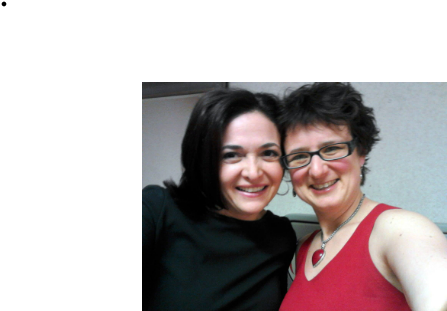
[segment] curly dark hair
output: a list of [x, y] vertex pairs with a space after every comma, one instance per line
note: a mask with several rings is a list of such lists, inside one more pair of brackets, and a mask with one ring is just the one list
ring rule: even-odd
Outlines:
[[203, 215], [206, 209], [217, 210], [225, 208], [225, 200], [220, 188], [219, 172], [222, 155], [222, 146], [224, 133], [229, 123], [238, 116], [250, 112], [259, 111], [272, 121], [278, 129], [278, 118], [280, 114], [279, 100], [276, 96], [265, 93], [253, 93], [246, 90], [232, 89], [218, 89], [206, 93], [200, 98], [193, 110], [183, 139], [181, 157], [183, 173], [178, 186], [171, 180], [166, 180], [164, 183], [171, 195], [182, 209], [198, 216]]
[[[297, 89], [284, 98], [283, 103], [283, 111], [280, 121], [280, 126], [281, 132], [285, 134], [299, 125], [305, 126], [321, 124], [332, 125], [347, 125], [353, 138], [356, 138], [358, 151], [359, 155], [365, 156], [365, 163], [362, 169], [362, 177], [361, 185], [365, 183], [366, 173], [370, 171], [366, 166], [368, 155], [376, 143], [380, 140], [379, 135], [379, 130], [376, 125], [373, 108], [367, 107], [363, 104], [362, 95], [352, 87], [350, 83], [316, 83], [312, 84], [307, 84]], [[282, 135], [282, 147], [284, 144], [285, 135]]]

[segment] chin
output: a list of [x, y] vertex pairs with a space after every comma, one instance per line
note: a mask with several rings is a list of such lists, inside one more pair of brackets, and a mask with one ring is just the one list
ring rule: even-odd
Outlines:
[[249, 214], [253, 215], [261, 213], [264, 210], [265, 206], [265, 205], [261, 206], [250, 206], [242, 207], [241, 210], [243, 212], [247, 214], [247, 215]]

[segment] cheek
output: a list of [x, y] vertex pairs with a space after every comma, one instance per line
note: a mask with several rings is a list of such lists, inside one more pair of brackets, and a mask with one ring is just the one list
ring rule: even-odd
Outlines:
[[335, 161], [333, 162], [338, 162], [333, 164], [333, 170], [337, 173], [341, 175], [342, 174], [349, 174], [350, 176], [354, 176], [359, 178], [361, 171], [361, 167], [364, 162], [362, 158], [357, 157], [353, 157], [353, 158], [348, 157], [343, 159], [339, 161]]
[[230, 167], [223, 165], [220, 170], [219, 176], [219, 180], [222, 190], [226, 191], [225, 190], [225, 189], [231, 181], [232, 179], [232, 170]]
[[295, 170], [290, 170], [290, 174], [291, 180], [294, 186], [300, 186], [304, 181], [305, 170], [301, 169], [302, 170], [297, 169]]
[[282, 180], [284, 171], [279, 163], [271, 163], [268, 168], [267, 170], [269, 175], [271, 176], [272, 182], [278, 186], [278, 187]]
[[351, 162], [345, 158], [344, 159], [338, 160], [331, 163], [330, 168], [338, 173], [346, 173], [350, 171], [353, 167]]

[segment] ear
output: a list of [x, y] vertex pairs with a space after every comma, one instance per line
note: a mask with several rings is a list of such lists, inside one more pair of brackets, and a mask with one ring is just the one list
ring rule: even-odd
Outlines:
[[363, 166], [365, 162], [366, 156], [360, 156], [359, 159], [360, 167], [364, 167]]

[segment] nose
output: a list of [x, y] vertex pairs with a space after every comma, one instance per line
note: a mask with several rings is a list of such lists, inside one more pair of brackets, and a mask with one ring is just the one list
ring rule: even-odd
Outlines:
[[311, 161], [308, 166], [309, 171], [309, 175], [315, 178], [318, 178], [325, 174], [327, 171], [326, 161], [325, 161], [318, 155], [316, 154], [311, 157]]
[[260, 162], [257, 157], [247, 157], [244, 161], [245, 163], [243, 164], [245, 164], [242, 171], [242, 176], [250, 180], [254, 180], [260, 177], [263, 173], [262, 166]]

